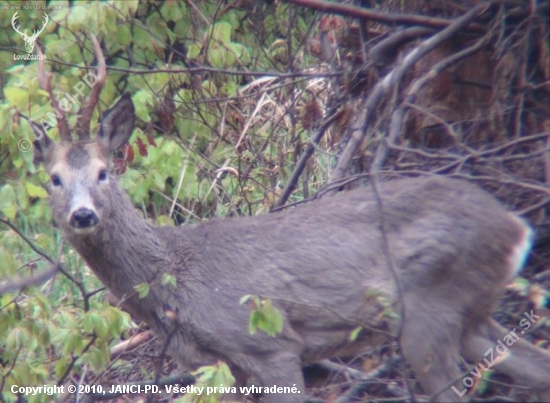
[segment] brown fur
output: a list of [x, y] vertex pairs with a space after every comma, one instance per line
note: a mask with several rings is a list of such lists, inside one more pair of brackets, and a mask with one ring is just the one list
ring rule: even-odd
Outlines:
[[[52, 211], [65, 236], [106, 286], [164, 339], [171, 334], [170, 347], [175, 357], [190, 368], [225, 360], [240, 380], [253, 375], [263, 386], [297, 386], [302, 394], [265, 395], [268, 403], [298, 403], [306, 398], [301, 366], [328, 357], [351, 355], [379, 345], [397, 333], [397, 320], [385, 310], [388, 304], [399, 313], [396, 287], [383, 247], [380, 212], [370, 188], [357, 189], [282, 212], [256, 217], [222, 219], [183, 227], [153, 227], [139, 215], [114, 178], [98, 182], [98, 173], [108, 165], [111, 152], [127, 140], [132, 131], [134, 117], [130, 97], [126, 96], [104, 117], [97, 142], [56, 145], [44, 138], [37, 148], [37, 157], [43, 161], [48, 171], [60, 176], [63, 186], [52, 186]], [[489, 317], [507, 283], [514, 277], [521, 256], [529, 228], [483, 191], [462, 181], [436, 177], [383, 182], [381, 190], [389, 246], [402, 290], [405, 307], [401, 346], [425, 391], [438, 401], [460, 401], [450, 386], [463, 390], [459, 365], [462, 353], [475, 366], [506, 331]], [[522, 341], [511, 347], [512, 355], [498, 367], [521, 383], [550, 398], [550, 353]], [[248, 332], [250, 309], [238, 301], [246, 293], [272, 299], [285, 318], [283, 332], [273, 338], [260, 331], [253, 335]], [[79, 211], [90, 210], [99, 220], [89, 232], [76, 231], [71, 219]], [[148, 296], [140, 300], [133, 287], [146, 282], [152, 285]], [[178, 287], [160, 285], [163, 273], [175, 275]], [[70, 157], [88, 155], [92, 160], [85, 166]], [[359, 326], [364, 326], [357, 339], [351, 342], [350, 333]]]

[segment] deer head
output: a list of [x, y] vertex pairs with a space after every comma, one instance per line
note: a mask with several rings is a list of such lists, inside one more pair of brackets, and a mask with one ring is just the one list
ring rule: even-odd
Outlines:
[[111, 154], [128, 140], [132, 133], [135, 119], [134, 106], [129, 94], [124, 94], [114, 107], [105, 113], [101, 121], [100, 129], [94, 140], [65, 141], [58, 143], [53, 142], [46, 134], [40, 140], [35, 142], [35, 157], [38, 161], [42, 161], [51, 178], [50, 188], [51, 198], [56, 201], [52, 205], [55, 220], [66, 233], [83, 234], [92, 232], [102, 224], [104, 218], [111, 215], [110, 184], [109, 179], [111, 167]]
[[[98, 133], [94, 140], [90, 140], [90, 120], [106, 77], [106, 66], [99, 42], [95, 36], [91, 36], [98, 62], [98, 78], [85, 104], [81, 106], [76, 127], [77, 141], [74, 140], [65, 115], [61, 114], [58, 118], [58, 126], [62, 142], [55, 143], [37, 125], [32, 124], [38, 139], [35, 142], [35, 159], [43, 163], [51, 178], [50, 189], [52, 200], [57, 201], [52, 206], [55, 219], [66, 233], [82, 234], [92, 232], [102, 221], [103, 217], [109, 216], [111, 210], [108, 192], [112, 153], [128, 140], [132, 133], [135, 119], [134, 107], [130, 94], [124, 94], [115, 106], [103, 115]], [[44, 60], [39, 61], [39, 84], [49, 95], [52, 106], [56, 108], [59, 104], [51, 86], [51, 76], [45, 73]]]

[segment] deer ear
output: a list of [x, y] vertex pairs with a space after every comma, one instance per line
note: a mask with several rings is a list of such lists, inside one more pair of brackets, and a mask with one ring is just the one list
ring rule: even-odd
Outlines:
[[51, 157], [53, 153], [54, 143], [48, 136], [44, 127], [41, 128], [39, 125], [33, 122], [29, 122], [33, 130], [35, 135], [34, 146], [34, 163], [42, 163], [46, 166], [50, 163]]
[[115, 105], [104, 114], [101, 120], [99, 134], [98, 132], [97, 140], [102, 148], [110, 153], [116, 150], [129, 140], [134, 128], [135, 116], [135, 111], [133, 102], [129, 93], [125, 93]]

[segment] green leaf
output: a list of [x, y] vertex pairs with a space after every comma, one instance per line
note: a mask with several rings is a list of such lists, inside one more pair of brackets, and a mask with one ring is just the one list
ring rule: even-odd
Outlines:
[[215, 83], [210, 80], [205, 80], [202, 84], [202, 86], [206, 91], [208, 94], [213, 95], [216, 93], [216, 87]]
[[53, 313], [51, 304], [47, 297], [44, 294], [40, 293], [36, 293], [34, 297], [35, 297], [35, 302], [36, 306], [40, 308], [43, 319], [49, 319]]
[[30, 197], [46, 198], [48, 197], [48, 193], [47, 192], [43, 187], [36, 185], [31, 182], [27, 181], [25, 185], [27, 191]]
[[45, 250], [49, 249], [54, 247], [54, 240], [49, 236], [45, 234], [41, 233], [41, 234], [36, 235], [35, 240], [38, 246]]
[[150, 122], [151, 118], [149, 114], [148, 106], [152, 100], [152, 96], [150, 92], [143, 90], [139, 90], [132, 98], [133, 102], [135, 106], [135, 111], [137, 117], [145, 122]]
[[16, 107], [18, 109], [22, 110], [26, 109], [26, 106], [29, 99], [29, 95], [28, 91], [24, 88], [12, 86], [8, 86], [3, 89], [4, 94], [7, 99], [9, 104]]
[[55, 365], [55, 375], [57, 379], [60, 379], [65, 373], [68, 367], [70, 359], [64, 357], [60, 357], [62, 358], [58, 359]]
[[74, 41], [72, 41], [68, 39], [64, 40], [60, 39], [59, 40], [53, 41], [49, 45], [47, 49], [48, 56], [50, 54], [61, 54], [65, 55], [69, 53], [74, 50]]
[[131, 16], [135, 13], [138, 8], [139, 4], [139, 0], [112, 0], [113, 7], [117, 10], [124, 16]]
[[67, 25], [69, 29], [73, 31], [77, 31], [84, 30], [89, 27], [90, 19], [89, 11], [89, 7], [86, 3], [86, 5], [75, 5], [69, 14], [67, 21]]
[[168, 216], [164, 214], [158, 215], [155, 221], [158, 226], [174, 226], [174, 221]]
[[260, 329], [266, 332], [269, 336], [274, 336], [282, 332], [284, 319], [282, 315], [278, 309], [273, 306], [271, 300], [266, 300], [263, 308], [266, 319], [265, 322], [265, 327], [260, 327]]
[[121, 24], [123, 25], [118, 25], [118, 26], [116, 34], [117, 42], [120, 48], [124, 48], [132, 43], [132, 37], [129, 25], [127, 25]]
[[16, 206], [14, 205], [9, 205], [7, 206], [3, 206], [1, 210], [4, 215], [11, 220], [15, 219], [17, 211]]
[[239, 303], [240, 304], [242, 305], [248, 301], [255, 296], [248, 294], [240, 298]]
[[92, 347], [86, 355], [86, 361], [91, 364], [92, 368], [96, 371], [100, 371], [104, 367], [106, 362], [104, 354], [100, 349], [96, 347]]
[[165, 186], [165, 178], [157, 171], [153, 171], [152, 174], [153, 183], [154, 183], [156, 187], [160, 190], [164, 190]]
[[183, 15], [180, 8], [179, 2], [173, 1], [169, 1], [164, 3], [160, 10], [161, 15], [165, 20], [170, 21], [174, 21], [176, 22], [183, 18]]
[[[193, 373], [196, 378], [196, 385], [202, 387], [217, 388], [221, 386], [225, 388], [228, 388], [235, 384], [235, 379], [232, 374], [228, 365], [222, 361], [218, 361], [215, 365], [203, 366]], [[215, 392], [211, 391], [207, 397], [205, 392], [201, 397], [200, 403], [216, 403], [220, 401], [221, 393], [220, 391]], [[196, 402], [197, 395], [193, 396], [189, 396], [196, 399], [188, 400], [182, 400], [186, 402]]]
[[13, 255], [11, 251], [3, 247], [0, 247], [0, 263], [1, 261], [0, 270], [0, 274], [2, 274], [2, 277], [12, 276], [17, 273], [17, 262]]
[[96, 311], [89, 311], [85, 316], [83, 322], [83, 326], [85, 331], [89, 333], [94, 333], [103, 338], [107, 336], [109, 331], [106, 320]]
[[357, 339], [357, 338], [362, 330], [363, 330], [363, 328], [362, 326], [358, 326], [353, 330], [352, 331], [349, 336], [349, 340], [352, 341], [358, 340]]
[[[4, 105], [4, 106], [0, 108], [0, 127], [2, 127], [4, 132], [4, 138], [9, 138], [11, 134], [12, 129], [11, 126], [12, 121], [12, 117], [10, 113], [10, 109], [8, 105]], [[3, 140], [5, 139], [0, 139], [0, 144]]]
[[164, 273], [162, 277], [161, 284], [164, 285], [170, 285], [175, 288], [177, 284], [176, 277], [170, 274], [166, 273]]
[[219, 361], [216, 366], [217, 370], [213, 372], [212, 380], [214, 385], [223, 385], [226, 387], [233, 385], [235, 382], [235, 378], [234, 378], [228, 365], [224, 362]]
[[16, 213], [16, 194], [14, 188], [9, 184], [4, 184], [0, 189], [0, 209], [9, 219], [14, 220]]
[[5, 344], [6, 348], [15, 351], [23, 347], [25, 343], [24, 331], [19, 327], [14, 327], [8, 335], [5, 340]]
[[187, 53], [187, 57], [190, 59], [195, 59], [200, 53], [202, 49], [202, 47], [201, 43], [197, 42], [189, 45]]
[[230, 46], [233, 50], [238, 59], [243, 63], [246, 64], [250, 63], [251, 58], [249, 53], [246, 47], [240, 44], [236, 43], [231, 43]]
[[280, 333], [283, 329], [284, 319], [282, 315], [278, 309], [272, 305], [272, 301], [269, 299], [261, 300], [260, 297], [253, 295], [246, 295], [240, 298], [240, 304], [244, 304], [248, 301], [252, 301], [255, 306], [250, 315], [249, 322], [249, 332], [254, 335], [258, 329], [273, 337]]
[[[226, 54], [226, 50], [224, 49], [217, 48], [211, 47], [208, 52], [208, 58], [211, 63], [213, 67], [219, 68], [223, 68], [225, 64]], [[204, 82], [203, 85], [204, 87]]]
[[179, 153], [178, 155], [178, 159], [180, 159], [180, 155], [182, 154], [182, 148], [178, 146], [176, 142], [172, 141], [163, 141], [162, 146], [163, 155], [164, 154], [170, 156], [176, 154], [174, 153]]
[[149, 284], [145, 283], [141, 283], [141, 284], [135, 286], [134, 289], [138, 292], [139, 298], [145, 298], [148, 294], [150, 290], [150, 288]]
[[229, 81], [223, 85], [225, 96], [230, 97], [235, 96], [237, 93], [239, 88], [235, 82], [233, 81]]
[[148, 83], [149, 88], [151, 88], [154, 92], [159, 93], [169, 84], [171, 78], [169, 74], [167, 73], [158, 73], [153, 75], [149, 78]]
[[228, 22], [220, 21], [215, 24], [213, 29], [212, 38], [223, 43], [224, 44], [229, 45], [231, 41], [231, 26]]
[[122, 312], [118, 309], [113, 307], [108, 307], [106, 312], [106, 316], [108, 324], [109, 329], [112, 337], [119, 337], [122, 330], [123, 324]]
[[68, 332], [63, 344], [62, 351], [64, 355], [81, 354], [83, 347], [83, 338], [79, 331], [73, 330]]

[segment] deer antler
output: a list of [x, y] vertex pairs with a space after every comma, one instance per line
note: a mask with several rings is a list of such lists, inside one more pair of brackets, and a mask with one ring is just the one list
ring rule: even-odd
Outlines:
[[45, 28], [49, 20], [49, 18], [47, 14], [44, 15], [45, 20], [42, 27], [38, 32], [34, 31], [33, 33], [33, 37], [37, 37]]
[[51, 74], [45, 71], [45, 59], [40, 47], [37, 47], [39, 56], [38, 78], [40, 87], [49, 94], [50, 103], [55, 113], [58, 125], [58, 128], [62, 141], [71, 141], [70, 129], [63, 110], [60, 106], [52, 90], [51, 83]]
[[18, 17], [18, 11], [16, 11], [12, 18], [12, 21], [11, 21], [13, 29], [18, 33], [24, 38], [26, 38], [27, 37], [26, 30], [23, 32], [20, 31], [16, 25], [16, 21]]
[[97, 80], [93, 87], [86, 104], [81, 107], [79, 113], [79, 118], [77, 124], [77, 132], [80, 140], [87, 140], [90, 136], [90, 123], [93, 111], [99, 99], [99, 95], [106, 79], [107, 72], [105, 60], [100, 44], [96, 37], [92, 33], [91, 38], [96, 56], [98, 68], [97, 71]]

